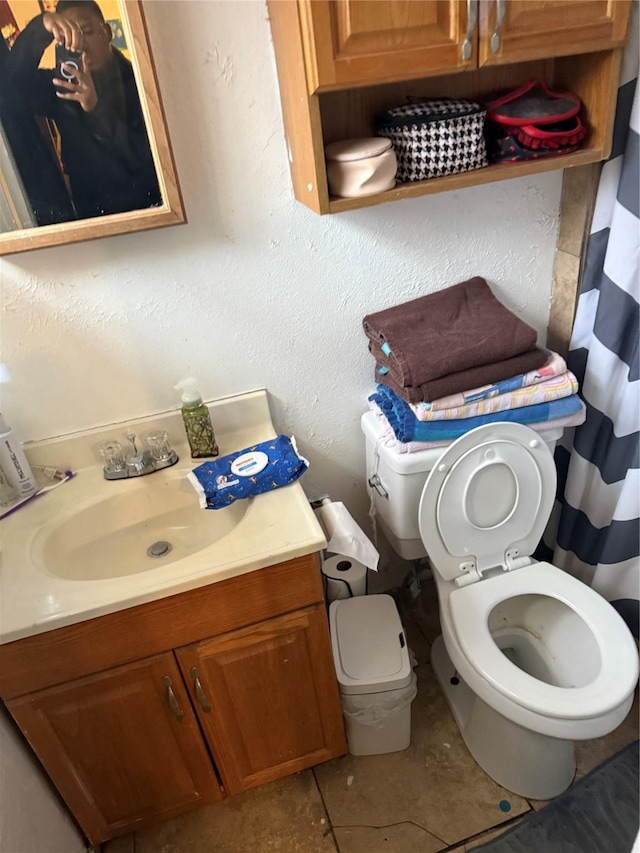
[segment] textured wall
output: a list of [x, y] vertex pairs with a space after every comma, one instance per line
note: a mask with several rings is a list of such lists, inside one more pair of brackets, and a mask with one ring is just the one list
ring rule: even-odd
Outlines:
[[487, 277], [497, 295], [543, 334], [547, 321], [561, 182], [561, 171], [321, 218], [292, 200], [266, 6], [259, 0], [164, 2], [145, 3], [151, 42], [189, 220], [189, 225], [3, 258], [3, 358], [9, 365], [15, 382], [3, 391], [2, 410], [25, 439], [38, 439], [165, 409], [178, 402], [172, 384], [184, 374], [199, 377], [205, 397], [212, 398], [264, 386], [270, 391], [277, 429], [293, 433], [313, 466], [302, 482], [310, 496], [326, 491], [345, 501], [355, 515], [364, 518], [364, 447], [358, 422], [374, 380], [360, 320], [365, 313], [407, 300], [477, 274]]

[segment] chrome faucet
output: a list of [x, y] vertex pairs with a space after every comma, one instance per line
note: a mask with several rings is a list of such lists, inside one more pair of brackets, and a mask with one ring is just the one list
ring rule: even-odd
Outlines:
[[119, 442], [114, 440], [110, 440], [103, 443], [100, 448], [100, 452], [105, 464], [103, 468], [104, 479], [112, 480], [143, 476], [174, 465], [178, 460], [178, 456], [169, 445], [167, 433], [162, 430], [147, 433], [146, 440], [149, 447], [141, 452], [137, 449], [135, 433], [127, 433], [127, 438], [131, 446], [131, 454], [125, 455]]

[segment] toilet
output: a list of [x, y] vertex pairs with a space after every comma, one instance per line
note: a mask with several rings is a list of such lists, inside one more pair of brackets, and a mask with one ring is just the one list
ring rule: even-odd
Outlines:
[[[538, 433], [520, 423], [496, 423], [475, 428], [445, 447], [401, 455], [384, 446], [383, 432], [375, 413], [368, 412], [361, 421], [367, 444], [368, 486], [378, 522], [400, 556], [411, 559], [422, 555], [414, 537], [416, 529], [424, 552], [428, 554], [438, 594], [442, 634], [432, 646], [431, 663], [466, 745], [479, 765], [499, 784], [522, 797], [550, 800], [571, 785], [575, 770], [574, 740], [598, 738], [614, 730], [629, 713], [638, 676], [638, 651], [629, 629], [614, 608], [593, 589], [548, 562], [535, 562], [531, 555], [541, 538], [555, 498], [556, 472], [551, 450], [559, 435]], [[417, 483], [423, 483], [416, 501]]]

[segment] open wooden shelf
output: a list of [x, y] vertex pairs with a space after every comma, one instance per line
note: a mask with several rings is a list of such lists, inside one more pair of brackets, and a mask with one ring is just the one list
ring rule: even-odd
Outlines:
[[368, 207], [390, 202], [495, 182], [558, 169], [585, 165], [603, 160], [603, 149], [582, 149], [571, 154], [524, 162], [493, 164], [481, 169], [445, 177], [403, 184], [397, 184], [395, 188], [369, 196], [354, 198], [329, 197], [329, 213], [336, 213]]

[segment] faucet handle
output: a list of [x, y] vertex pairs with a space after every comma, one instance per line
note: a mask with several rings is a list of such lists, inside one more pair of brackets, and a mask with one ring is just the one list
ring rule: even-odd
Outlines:
[[104, 475], [106, 479], [119, 479], [127, 476], [126, 471], [126, 463], [120, 443], [116, 440], [110, 439], [102, 443], [99, 448], [100, 454], [104, 463]]
[[145, 437], [150, 450], [149, 451], [153, 464], [156, 470], [172, 466], [178, 461], [178, 457], [175, 451], [170, 446], [168, 434], [165, 430], [159, 429], [147, 433]]
[[109, 470], [120, 470], [125, 467], [125, 463], [121, 445], [117, 440], [109, 439], [101, 444], [99, 448], [100, 454], [105, 464], [105, 468]]
[[165, 430], [159, 429], [148, 432], [145, 437], [147, 443], [150, 449], [152, 458], [157, 462], [163, 462], [169, 459], [172, 453], [169, 441], [168, 433]]

